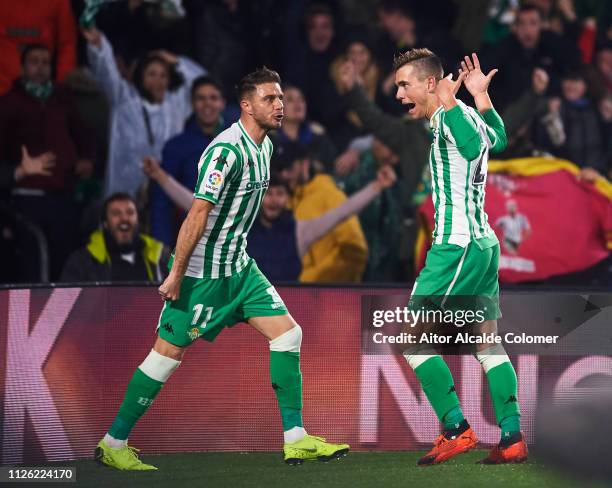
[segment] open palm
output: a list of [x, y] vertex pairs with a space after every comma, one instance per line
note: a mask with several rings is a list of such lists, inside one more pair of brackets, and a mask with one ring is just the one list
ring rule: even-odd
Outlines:
[[472, 96], [475, 96], [482, 93], [486, 93], [491, 80], [498, 70], [497, 69], [493, 69], [486, 75], [482, 72], [477, 55], [473, 52], [471, 60], [467, 55], [461, 63], [461, 72], [466, 72], [467, 74], [464, 81], [466, 88]]

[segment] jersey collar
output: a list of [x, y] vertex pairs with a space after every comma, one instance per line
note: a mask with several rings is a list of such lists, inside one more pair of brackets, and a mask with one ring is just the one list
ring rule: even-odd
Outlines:
[[257, 151], [261, 151], [261, 145], [258, 145], [254, 142], [245, 129], [240, 120], [238, 120], [238, 125], [243, 134], [247, 140]]

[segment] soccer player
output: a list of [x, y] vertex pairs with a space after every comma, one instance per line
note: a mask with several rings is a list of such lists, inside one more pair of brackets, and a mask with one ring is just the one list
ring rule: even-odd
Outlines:
[[[396, 57], [394, 62], [397, 97], [413, 118], [428, 118], [434, 135], [429, 158], [432, 181], [432, 193], [435, 210], [435, 227], [432, 246], [428, 253], [425, 266], [415, 281], [411, 297], [446, 297], [453, 295], [488, 298], [495, 306], [488, 307], [479, 331], [495, 332], [500, 314], [498, 303], [498, 275], [499, 243], [488, 223], [484, 207], [485, 187], [489, 150], [501, 151], [507, 143], [503, 122], [495, 110], [488, 95], [488, 86], [497, 69], [486, 75], [482, 73], [477, 56], [465, 57], [457, 81], [451, 75], [444, 77], [441, 63], [438, 57], [428, 49], [412, 49]], [[433, 449], [418, 461], [418, 465], [431, 465], [445, 461], [476, 446], [477, 437], [463, 416], [450, 370], [440, 355], [405, 351], [404, 356], [415, 372], [430, 403], [445, 428], [435, 442]], [[527, 458], [527, 448], [520, 430], [520, 412], [517, 400], [517, 378], [512, 365], [502, 346], [477, 348], [476, 357], [483, 367], [487, 377], [497, 422], [501, 429], [501, 441], [482, 462], [489, 464], [521, 462]], [[477, 111], [456, 99], [455, 94], [464, 80], [467, 89], [474, 98]]]
[[271, 383], [278, 400], [284, 432], [284, 461], [291, 465], [314, 459], [326, 461], [346, 455], [349, 450], [348, 444], [332, 444], [319, 437], [308, 435], [302, 424], [302, 378], [300, 368], [301, 329], [288, 312], [280, 296], [245, 251], [247, 234], [258, 213], [269, 179], [272, 144], [267, 135], [268, 131], [280, 128], [283, 117], [283, 95], [278, 74], [264, 67], [244, 77], [238, 84], [237, 94], [241, 109], [240, 120], [218, 135], [205, 150], [198, 164], [198, 176], [193, 203], [179, 233], [169, 275], [159, 288], [159, 293], [165, 301], [157, 327], [158, 336], [152, 350], [133, 375], [118, 413], [108, 432], [96, 447], [95, 458], [104, 464], [123, 470], [148, 470], [156, 468], [139, 460], [134, 448], [127, 445], [127, 438], [135, 424], [151, 405], [164, 384], [179, 365], [188, 346], [199, 337], [211, 341], [226, 327], [245, 320], [269, 341]]

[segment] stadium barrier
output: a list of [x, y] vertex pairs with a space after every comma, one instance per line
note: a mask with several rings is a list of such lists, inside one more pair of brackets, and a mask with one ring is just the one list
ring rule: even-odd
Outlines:
[[[105, 287], [97, 288], [52, 288], [0, 290], [0, 458], [2, 464], [30, 463], [91, 457], [94, 447], [112, 421], [132, 373], [152, 347], [161, 303], [154, 287]], [[384, 355], [362, 355], [360, 344], [360, 297], [365, 294], [386, 294], [388, 290], [355, 288], [278, 287], [278, 291], [304, 331], [302, 366], [304, 378], [304, 418], [307, 429], [335, 441], [349, 442], [355, 450], [422, 450], [437, 436], [440, 426], [404, 358]], [[249, 327], [242, 325], [224, 331], [213, 344], [200, 341], [189, 349], [183, 362], [130, 436], [130, 442], [147, 454], [189, 451], [230, 451], [279, 450], [282, 442], [281, 423], [268, 373], [269, 354], [266, 340]], [[537, 406], [548, 401], [564, 402], [599, 391], [588, 378], [603, 377], [609, 388], [612, 377], [612, 357], [604, 355], [542, 356], [528, 354], [511, 357], [517, 370], [524, 431], [529, 442], [533, 442]], [[477, 361], [469, 355], [448, 357], [466, 415], [484, 444], [496, 443], [498, 435], [485, 378]]]

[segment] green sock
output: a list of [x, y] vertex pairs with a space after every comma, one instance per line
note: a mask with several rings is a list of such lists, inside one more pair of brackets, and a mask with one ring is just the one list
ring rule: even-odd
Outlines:
[[300, 352], [286, 352], [270, 351], [270, 373], [272, 385], [278, 400], [284, 431], [288, 431], [294, 427], [303, 427], [302, 416], [302, 377], [300, 369]]
[[130, 432], [136, 423], [149, 407], [163, 386], [164, 383], [154, 380], [137, 368], [129, 384], [118, 413], [111, 427], [108, 432], [113, 438], [120, 440], [124, 440], [128, 438]]
[[460, 406], [457, 406], [452, 409], [446, 414], [444, 416], [443, 421], [445, 430], [449, 430], [458, 428], [459, 426], [465, 419]]
[[520, 432], [520, 415], [513, 415], [503, 419], [500, 423], [501, 433], [501, 439], [510, 438], [511, 436]]
[[495, 413], [497, 424], [502, 428], [502, 437], [509, 437], [514, 434], [520, 432], [520, 410], [517, 398], [517, 379], [515, 371], [510, 361], [506, 361], [488, 370], [486, 374]]
[[454, 382], [450, 371], [447, 365], [440, 355], [436, 355], [418, 366], [414, 370], [429, 401], [440, 421], [444, 422], [445, 416], [456, 408], [460, 408], [459, 400], [455, 391]]

